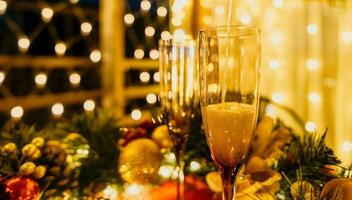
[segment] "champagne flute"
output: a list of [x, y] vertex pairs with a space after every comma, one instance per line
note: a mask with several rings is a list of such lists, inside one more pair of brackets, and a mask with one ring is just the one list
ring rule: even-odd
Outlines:
[[211, 28], [200, 32], [199, 45], [199, 66], [201, 106], [203, 122], [205, 128], [207, 141], [214, 161], [221, 176], [223, 187], [223, 200], [235, 200], [235, 183], [237, 174], [244, 163], [256, 122], [258, 110], [259, 92], [259, 76], [260, 54], [261, 56], [259, 30], [255, 28], [245, 27], [219, 27], [217, 28]]
[[161, 40], [159, 47], [160, 56], [159, 63], [160, 80], [161, 92], [160, 90], [161, 103], [163, 111], [163, 119], [168, 128], [170, 136], [174, 144], [176, 155], [177, 166], [176, 168], [178, 176], [177, 183], [177, 199], [183, 199], [184, 187], [184, 177], [183, 173], [184, 165], [184, 159], [183, 161], [185, 145], [190, 134], [190, 130], [191, 122], [195, 116], [195, 111], [199, 104], [198, 79], [198, 70], [196, 69], [195, 56], [195, 41], [191, 39], [186, 39], [178, 40], [173, 39], [169, 40]]

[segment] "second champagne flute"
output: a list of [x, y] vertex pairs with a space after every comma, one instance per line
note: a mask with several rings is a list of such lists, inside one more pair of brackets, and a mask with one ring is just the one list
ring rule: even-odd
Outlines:
[[195, 41], [191, 39], [184, 39], [180, 40], [161, 40], [159, 45], [160, 59], [159, 67], [161, 92], [160, 90], [161, 103], [163, 111], [163, 116], [164, 122], [168, 127], [169, 133], [172, 140], [173, 141], [176, 154], [178, 179], [177, 182], [177, 199], [180, 200], [184, 199], [184, 177], [183, 173], [184, 165], [184, 152], [185, 146], [190, 134], [191, 123], [195, 116], [195, 110], [198, 109], [199, 102], [198, 83], [198, 72], [196, 68], [195, 57]]

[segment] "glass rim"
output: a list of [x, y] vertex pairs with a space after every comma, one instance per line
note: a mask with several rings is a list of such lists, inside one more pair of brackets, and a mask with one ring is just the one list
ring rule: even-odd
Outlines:
[[172, 38], [168, 39], [165, 39], [167, 40], [161, 39], [159, 41], [159, 46], [166, 46], [170, 45], [171, 46], [177, 44], [175, 45], [180, 44], [186, 46], [196, 46], [196, 40], [195, 40], [192, 38], [184, 38], [180, 39], [176, 38]]
[[[239, 25], [237, 26], [223, 26], [211, 27], [204, 29], [200, 30], [200, 34], [204, 33], [205, 34], [206, 34], [208, 38], [227, 38], [246, 37], [259, 37], [261, 31], [260, 28], [253, 26], [243, 26]], [[217, 31], [222, 30], [227, 31], [226, 29], [230, 30], [230, 34], [228, 35], [224, 35], [218, 36], [220, 35], [215, 35], [212, 33], [217, 33]], [[241, 31], [241, 30], [245, 31], [249, 31], [245, 33], [238, 33], [234, 35], [235, 34], [231, 34], [231, 30]]]

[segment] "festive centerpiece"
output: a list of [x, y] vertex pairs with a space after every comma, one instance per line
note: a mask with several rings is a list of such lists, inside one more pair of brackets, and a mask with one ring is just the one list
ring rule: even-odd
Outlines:
[[[83, 199], [147, 199], [156, 200], [175, 199], [176, 193], [175, 155], [172, 150], [172, 143], [165, 126], [161, 124], [157, 117], [151, 121], [145, 121], [134, 127], [122, 127], [109, 112], [99, 110], [94, 113], [90, 113], [76, 116], [71, 119], [60, 121], [40, 130], [34, 127], [15, 122], [11, 122], [4, 127], [0, 135], [0, 195], [1, 199]], [[333, 152], [324, 142], [327, 132], [322, 134], [306, 132], [300, 135], [287, 126], [281, 121], [266, 117], [261, 113], [248, 161], [241, 171], [236, 185], [237, 189], [236, 199], [351, 199], [351, 168], [340, 166], [340, 162]], [[221, 182], [211, 158], [199, 117], [193, 123], [191, 136], [186, 147], [185, 162], [185, 199], [221, 199]]]

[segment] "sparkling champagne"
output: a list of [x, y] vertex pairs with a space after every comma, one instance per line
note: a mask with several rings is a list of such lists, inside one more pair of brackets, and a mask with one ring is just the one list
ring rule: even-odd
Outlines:
[[252, 105], [233, 102], [228, 102], [226, 103], [214, 104], [204, 107], [202, 111], [204, 125], [206, 127], [208, 143], [210, 147], [213, 159], [219, 166], [233, 167], [243, 162], [248, 148], [255, 124], [256, 118], [256, 108]]

